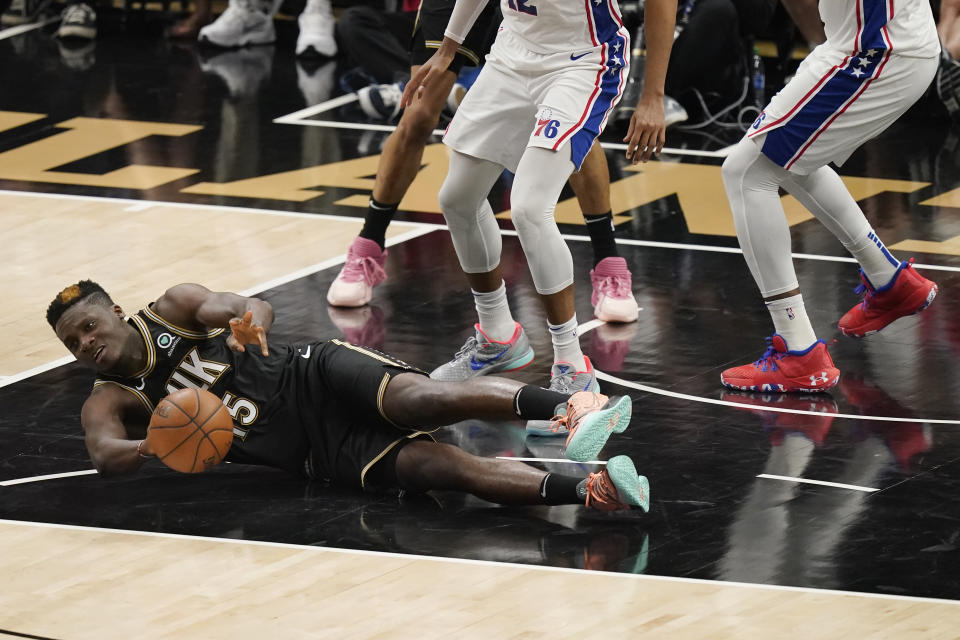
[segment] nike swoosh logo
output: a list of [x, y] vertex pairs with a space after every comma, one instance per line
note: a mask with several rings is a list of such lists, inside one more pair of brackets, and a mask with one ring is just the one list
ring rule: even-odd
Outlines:
[[309, 359], [311, 351], [312, 345], [308, 345], [305, 351], [300, 353], [300, 356], [305, 359]]
[[570, 60], [575, 61], [580, 59], [590, 54], [591, 53], [589, 50], [588, 52], [578, 55], [571, 54], [570, 56]]
[[475, 371], [479, 370], [488, 365], [498, 360], [508, 352], [505, 350], [496, 355], [496, 356], [483, 361], [477, 361], [474, 356], [471, 356], [470, 363], [471, 369]]

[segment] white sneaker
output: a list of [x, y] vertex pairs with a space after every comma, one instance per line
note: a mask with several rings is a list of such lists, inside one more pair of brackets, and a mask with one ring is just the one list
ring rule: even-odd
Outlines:
[[401, 102], [403, 93], [404, 83], [394, 83], [392, 84], [372, 84], [357, 91], [358, 101], [363, 112], [370, 118], [376, 120], [390, 121], [398, 115], [401, 109]]
[[296, 56], [318, 56], [332, 58], [337, 54], [337, 47], [334, 32], [334, 20], [329, 0], [309, 0], [298, 19], [299, 27], [299, 33], [296, 48]]
[[684, 107], [676, 100], [669, 96], [664, 96], [663, 100], [664, 104], [665, 126], [669, 127], [673, 125], [687, 121], [689, 117]]
[[228, 7], [214, 22], [202, 28], [199, 33], [198, 40], [202, 43], [225, 48], [232, 48], [253, 45], [269, 44], [275, 41], [276, 37], [272, 15], [266, 13], [254, 3], [247, 0], [230, 0]]

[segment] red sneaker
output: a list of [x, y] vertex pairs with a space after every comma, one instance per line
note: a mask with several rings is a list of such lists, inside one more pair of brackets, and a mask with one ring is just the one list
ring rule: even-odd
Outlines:
[[861, 271], [860, 276], [863, 283], [855, 289], [857, 293], [866, 293], [862, 302], [848, 311], [838, 322], [838, 327], [843, 334], [854, 337], [861, 337], [880, 330], [899, 318], [920, 312], [932, 303], [938, 291], [936, 284], [920, 275], [912, 268], [913, 257], [907, 262], [902, 262], [890, 282], [883, 287], [875, 288]]
[[725, 387], [747, 391], [790, 392], [818, 392], [825, 391], [835, 386], [839, 380], [840, 372], [834, 365], [823, 340], [819, 340], [803, 351], [790, 351], [782, 336], [776, 334], [768, 339], [768, 348], [761, 358], [753, 363], [728, 369], [721, 374], [721, 382]]

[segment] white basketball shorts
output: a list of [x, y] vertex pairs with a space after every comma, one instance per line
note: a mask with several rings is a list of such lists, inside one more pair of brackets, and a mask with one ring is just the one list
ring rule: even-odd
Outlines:
[[509, 33], [501, 31], [478, 78], [459, 107], [444, 136], [444, 143], [463, 154], [497, 163], [515, 172], [526, 146], [535, 146], [560, 151], [569, 146], [571, 160], [578, 171], [594, 141], [602, 132], [608, 117], [620, 98], [628, 75], [629, 38], [624, 31], [598, 46], [581, 51], [545, 54], [533, 52], [521, 46]]
[[747, 136], [755, 141], [769, 159], [788, 170], [805, 175], [831, 162], [840, 165], [862, 144], [880, 134], [920, 98], [934, 77], [938, 64], [937, 58], [919, 58], [896, 55], [881, 39], [876, 46], [866, 46], [856, 54], [844, 53], [826, 44], [818, 47], [802, 62], [794, 78], [772, 99], [747, 132]]

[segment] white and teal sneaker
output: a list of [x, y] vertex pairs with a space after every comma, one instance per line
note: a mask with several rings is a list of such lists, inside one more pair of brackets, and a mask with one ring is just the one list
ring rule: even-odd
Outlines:
[[[558, 392], [571, 394], [581, 391], [600, 392], [598, 381], [590, 359], [586, 357], [586, 371], [575, 371], [570, 363], [562, 362], [555, 363], [551, 368], [551, 378], [549, 390]], [[526, 425], [526, 433], [530, 436], [567, 436], [569, 432], [565, 423], [555, 420], [529, 420]], [[555, 410], [555, 416], [558, 418], [566, 415], [567, 403], [560, 403]]]
[[629, 396], [616, 396], [608, 397], [598, 393], [577, 392], [568, 399], [566, 414], [558, 417], [554, 420], [565, 425], [569, 433], [565, 445], [564, 456], [568, 459], [581, 462], [594, 461], [612, 433], [624, 432], [630, 423], [632, 412], [632, 402]]
[[520, 324], [515, 322], [515, 331], [511, 339], [506, 342], [491, 340], [480, 328], [479, 324], [475, 324], [476, 335], [468, 339], [451, 361], [433, 370], [429, 377], [436, 380], [451, 381], [466, 380], [477, 376], [514, 371], [530, 365], [534, 358], [534, 352]]
[[622, 455], [610, 459], [603, 471], [589, 474], [586, 480], [586, 506], [600, 511], [627, 510], [637, 506], [645, 512], [649, 511], [650, 490], [647, 478], [637, 473], [634, 463], [629, 457]]

